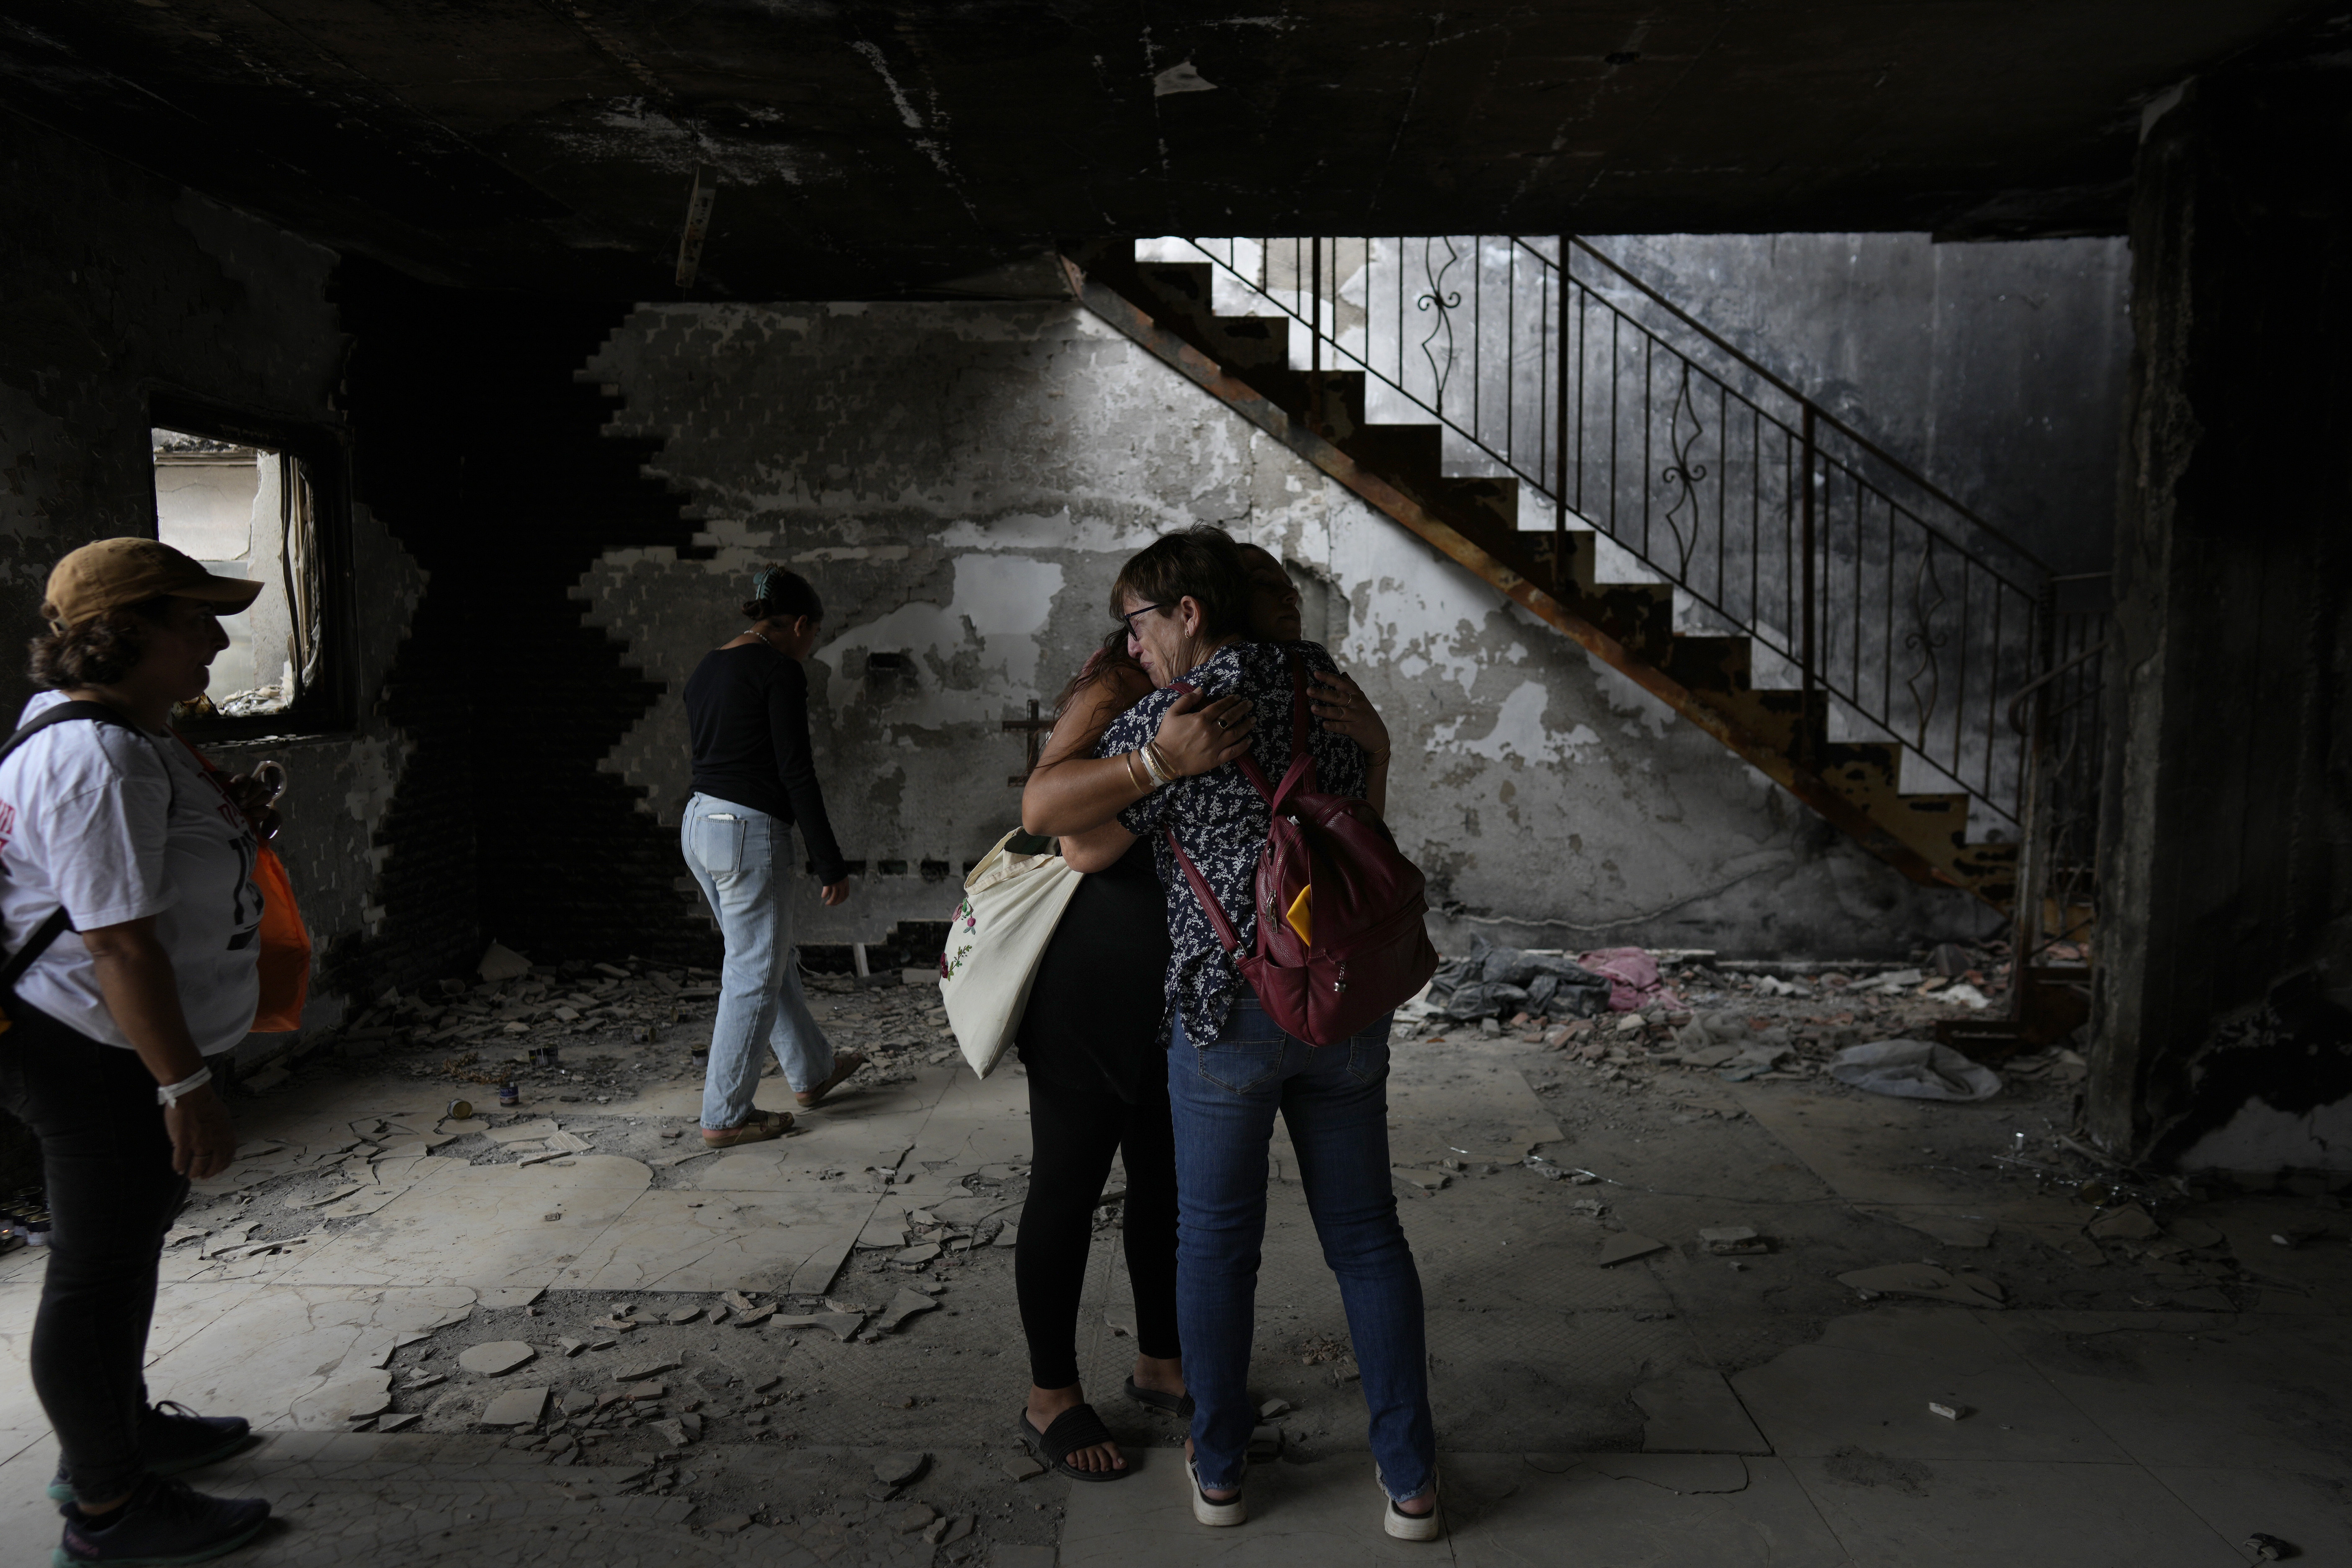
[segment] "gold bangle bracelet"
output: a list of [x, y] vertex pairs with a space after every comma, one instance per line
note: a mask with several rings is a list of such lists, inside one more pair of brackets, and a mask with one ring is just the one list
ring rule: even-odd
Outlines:
[[1143, 795], [1149, 795], [1154, 786], [1139, 774], [1136, 763], [1136, 752], [1121, 754], [1131, 786]]
[[1182, 776], [1168, 763], [1164, 755], [1157, 749], [1156, 740], [1146, 742], [1142, 748], [1147, 766], [1162, 786]]

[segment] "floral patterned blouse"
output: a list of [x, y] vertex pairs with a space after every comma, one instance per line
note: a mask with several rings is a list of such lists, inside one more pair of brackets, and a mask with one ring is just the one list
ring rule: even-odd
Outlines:
[[[1265, 802], [1236, 763], [1227, 763], [1208, 773], [1177, 780], [1121, 812], [1118, 819], [1131, 833], [1152, 841], [1173, 947], [1167, 980], [1168, 1015], [1161, 1023], [1163, 1039], [1171, 1037], [1174, 1010], [1181, 1008], [1189, 1038], [1205, 1042], [1220, 1036], [1245, 988], [1169, 846], [1165, 830], [1171, 827], [1236, 928], [1243, 952], [1254, 952], [1256, 924], [1253, 882], [1271, 817]], [[1307, 673], [1337, 670], [1330, 655], [1318, 643], [1242, 643], [1223, 647], [1182, 679], [1211, 699], [1238, 693], [1255, 703], [1253, 753], [1270, 784], [1278, 782], [1292, 761], [1292, 690], [1286, 654], [1297, 656]], [[1360, 798], [1369, 783], [1369, 755], [1352, 741], [1326, 731], [1310, 717], [1309, 740], [1321, 791]], [[1181, 693], [1164, 687], [1111, 722], [1097, 746], [1097, 756], [1113, 756], [1137, 749], [1156, 735], [1160, 721]]]

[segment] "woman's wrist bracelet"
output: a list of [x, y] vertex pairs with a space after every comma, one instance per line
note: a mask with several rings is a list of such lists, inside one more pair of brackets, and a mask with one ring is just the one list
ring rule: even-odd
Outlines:
[[1141, 749], [1146, 765], [1159, 784], [1163, 786], [1173, 782], [1181, 775], [1167, 763], [1165, 756], [1160, 752], [1155, 740], [1147, 742]]
[[157, 1104], [169, 1107], [186, 1095], [210, 1083], [213, 1076], [208, 1066], [174, 1084], [157, 1086]]
[[1143, 795], [1150, 795], [1155, 786], [1139, 773], [1137, 765], [1137, 752], [1121, 754], [1131, 785]]

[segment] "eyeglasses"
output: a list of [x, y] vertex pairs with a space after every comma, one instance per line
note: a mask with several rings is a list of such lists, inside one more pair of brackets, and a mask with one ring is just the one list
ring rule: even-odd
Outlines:
[[1128, 637], [1140, 640], [1133, 624], [1134, 617], [1144, 614], [1167, 608], [1164, 605], [1153, 604], [1141, 606], [1134, 611], [1127, 613], [1119, 617], [1125, 625]]

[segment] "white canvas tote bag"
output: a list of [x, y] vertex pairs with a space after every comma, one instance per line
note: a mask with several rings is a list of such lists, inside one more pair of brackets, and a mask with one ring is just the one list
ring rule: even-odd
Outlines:
[[992, 1071], [1013, 1039], [1043, 954], [1082, 876], [1063, 860], [1053, 842], [1016, 830], [1005, 836], [965, 879], [965, 897], [955, 914], [940, 963], [942, 1002], [966, 1062], [983, 1079]]

